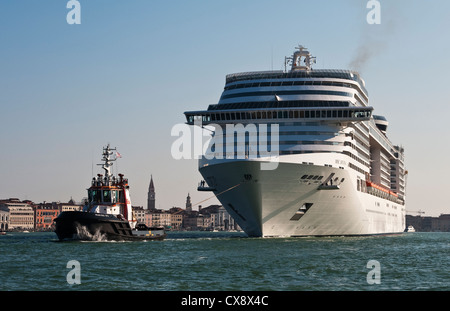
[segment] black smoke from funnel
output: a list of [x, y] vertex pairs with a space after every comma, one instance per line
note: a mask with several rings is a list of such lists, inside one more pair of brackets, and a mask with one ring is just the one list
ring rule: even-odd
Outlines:
[[361, 26], [361, 38], [358, 43], [354, 57], [351, 60], [348, 65], [350, 69], [355, 70], [359, 72], [365, 69], [368, 64], [385, 50], [389, 47], [389, 43], [395, 32], [396, 28], [396, 21], [402, 16], [396, 6], [390, 2], [380, 1], [381, 5], [381, 24], [368, 24], [366, 21], [366, 17], [370, 10], [364, 7], [365, 14], [363, 17], [363, 23]]

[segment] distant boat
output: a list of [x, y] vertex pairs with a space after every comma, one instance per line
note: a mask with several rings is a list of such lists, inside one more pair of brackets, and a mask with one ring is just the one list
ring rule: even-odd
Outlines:
[[133, 212], [130, 199], [128, 181], [123, 174], [118, 174], [118, 177], [112, 175], [110, 171], [113, 163], [116, 159], [111, 158], [113, 151], [108, 144], [103, 150], [103, 158], [104, 164], [100, 164], [105, 171], [105, 175], [98, 174], [97, 178], [93, 178], [91, 186], [88, 190], [88, 198], [82, 211], [66, 211], [61, 213], [55, 220], [56, 225], [55, 232], [60, 240], [71, 240], [75, 239], [86, 240], [162, 240], [167, 236], [164, 227], [148, 227], [143, 224], [137, 224], [137, 220]]
[[406, 228], [405, 232], [415, 232], [415, 228], [411, 225], [410, 225]]

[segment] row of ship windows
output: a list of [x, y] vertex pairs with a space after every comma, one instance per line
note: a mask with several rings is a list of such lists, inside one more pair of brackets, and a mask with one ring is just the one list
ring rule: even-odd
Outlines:
[[[361, 163], [366, 165], [366, 164], [369, 160], [370, 162], [369, 155], [368, 156], [367, 152], [365, 152], [356, 145], [351, 142], [346, 141], [345, 143], [344, 141], [344, 146], [349, 146], [353, 149], [357, 151], [358, 153], [362, 158], [359, 159], [362, 161]], [[363, 162], [365, 161], [367, 161], [367, 162]]]
[[[338, 142], [334, 141], [314, 140], [310, 141], [306, 140], [282, 140], [277, 143], [280, 145], [292, 145], [296, 146], [301, 145], [314, 145], [335, 146], [349, 146], [356, 150], [358, 150], [356, 146], [350, 142]], [[366, 165], [364, 166], [369, 166], [367, 162], [360, 158], [354, 155], [350, 154], [350, 156], [362, 164]], [[248, 142], [233, 142], [234, 145], [239, 146], [244, 145]], [[271, 141], [271, 135], [268, 135], [267, 139]], [[219, 146], [220, 144], [216, 145]]]
[[103, 202], [109, 203], [114, 202], [119, 202], [124, 203], [125, 201], [123, 194], [123, 191], [113, 190], [89, 190], [88, 194], [88, 198], [89, 202], [96, 202], [94, 203]]
[[[334, 146], [342, 146], [345, 144], [342, 142], [325, 141], [321, 140], [311, 141], [283, 140], [285, 141], [279, 141], [278, 144], [281, 145], [292, 145], [296, 146], [303, 145], [315, 145]], [[249, 143], [247, 142], [236, 142], [236, 141], [231, 144], [229, 144], [229, 146], [235, 145], [236, 146], [240, 147], [244, 146]], [[215, 143], [216, 147], [223, 147], [224, 144], [219, 143], [218, 144], [216, 140]], [[228, 146], [226, 143], [225, 146]], [[269, 137], [268, 140], [270, 139]]]
[[357, 166], [350, 162], [348, 164], [350, 168], [362, 174], [365, 174], [366, 172]]
[[[315, 180], [319, 181], [323, 179], [324, 176], [314, 175], [304, 175], [299, 179], [306, 181], [311, 180]], [[339, 177], [335, 177], [334, 179], [331, 179], [332, 183], [337, 184], [337, 183], [343, 183], [345, 180], [345, 178], [341, 178], [339, 182]]]
[[[291, 111], [270, 111], [244, 112], [210, 113], [201, 116], [203, 122], [239, 120], [273, 119], [290, 118], [368, 118], [371, 114], [371, 110], [347, 110], [313, 110]], [[192, 123], [196, 120], [194, 115], [187, 115], [187, 122]]]
[[[282, 150], [277, 154], [282, 155], [291, 155], [302, 154], [323, 153], [338, 153], [340, 152], [332, 151], [326, 151], [320, 150], [322, 151], [310, 150]], [[211, 150], [211, 152], [207, 155], [212, 156], [219, 158], [225, 155], [228, 159], [229, 156], [230, 158], [237, 157], [241, 156], [243, 154], [240, 152], [226, 152], [228, 153], [224, 154], [221, 152], [215, 152], [215, 150]], [[249, 155], [245, 155], [246, 157]]]
[[343, 155], [344, 154], [348, 156], [367, 167], [370, 167], [370, 164], [365, 161], [359, 157], [347, 151], [343, 151]]
[[322, 180], [323, 176], [315, 175], [304, 175], [300, 178], [303, 180]]
[[279, 133], [278, 133], [280, 136], [285, 135], [314, 135], [333, 136], [337, 136], [340, 134], [337, 132], [333, 132], [315, 131], [279, 131]]
[[229, 94], [223, 94], [220, 99], [220, 100], [238, 97], [259, 96], [266, 96], [287, 95], [330, 95], [350, 97], [354, 97], [352, 93], [335, 91], [319, 90], [305, 90], [285, 91], [281, 91], [269, 91], [249, 92]]
[[[340, 153], [342, 152], [331, 151], [323, 150], [317, 151], [319, 150], [280, 150], [279, 153], [281, 155], [287, 155], [302, 154], [321, 153]], [[356, 160], [356, 156], [352, 155], [350, 152], [344, 151], [343, 154], [350, 156], [351, 158]], [[368, 166], [368, 163], [365, 162], [361, 160], [366, 166]], [[364, 173], [363, 169], [362, 171], [361, 169], [360, 171]]]
[[244, 102], [225, 104], [221, 104], [209, 105], [208, 110], [221, 110], [244, 109], [250, 109], [273, 108], [283, 108], [306, 107], [349, 107], [351, 102], [347, 101], [332, 101], [310, 100], [295, 100], [293, 101], [270, 101], [248, 102]]
[[[279, 155], [289, 155], [302, 154], [321, 153], [334, 153], [334, 151], [323, 151], [303, 150], [281, 150], [280, 152], [279, 150]], [[350, 162], [348, 164], [350, 168], [362, 174], [366, 174], [367, 172]], [[358, 160], [357, 157], [348, 152], [344, 151], [343, 153], [349, 156], [353, 159]], [[368, 164], [363, 161], [359, 160], [365, 165], [368, 166]]]
[[326, 86], [330, 86], [347, 87], [352, 88], [358, 91], [366, 101], [369, 101], [367, 97], [357, 85], [352, 84], [343, 82], [331, 81], [313, 81], [307, 80], [309, 81], [290, 81], [274, 82], [276, 81], [263, 82], [243, 83], [231, 85], [226, 85], [224, 89], [225, 91], [230, 90], [243, 88], [258, 87], [264, 87], [287, 86], [295, 86], [312, 85], [319, 86], [321, 85]]
[[395, 151], [394, 148], [388, 140], [387, 142], [385, 135], [381, 134], [381, 133], [376, 127], [374, 123], [372, 124], [370, 124], [370, 126], [369, 131], [371, 135], [375, 137], [375, 138], [384, 148], [384, 150], [388, 150], [393, 155]]
[[367, 94], [367, 91], [364, 86], [362, 81], [359, 76], [347, 71], [337, 70], [328, 70], [324, 71], [318, 70], [312, 71], [302, 71], [280, 72], [264, 72], [258, 73], [236, 74], [231, 74], [226, 76], [226, 84], [230, 84], [234, 82], [243, 81], [257, 80], [270, 79], [297, 79], [302, 78], [306, 79], [311, 80], [311, 78], [332, 79], [342, 79], [354, 81], [358, 82], [361, 89]]
[[[304, 136], [324, 136], [328, 138], [333, 138], [339, 136], [339, 133], [335, 132], [310, 131], [279, 131], [277, 135], [280, 141], [284, 139], [287, 139], [291, 137]], [[260, 130], [258, 131], [259, 135], [266, 135], [267, 139], [270, 140], [271, 138], [272, 133], [267, 131], [267, 132]]]
[[[279, 140], [281, 141], [290, 137], [305, 136], [318, 136], [335, 137], [339, 136], [339, 133], [335, 132], [312, 131], [279, 131], [277, 135]], [[259, 135], [266, 135], [267, 139], [267, 140], [271, 140], [272, 134], [271, 132], [267, 132], [260, 130], [258, 131]], [[213, 138], [214, 137], [216, 136], [216, 132], [212, 133]]]
[[361, 145], [361, 147], [365, 148], [367, 150], [371, 149], [370, 148], [369, 144], [368, 144], [362, 140], [356, 135], [352, 135], [352, 137], [357, 143]]
[[[322, 151], [306, 150], [281, 150], [280, 152], [279, 150], [279, 155], [290, 155], [301, 154], [322, 153], [335, 153], [335, 151], [326, 151], [320, 150]], [[369, 164], [363, 161], [354, 155], [349, 152], [345, 151], [342, 153], [361, 163], [367, 167], [369, 167]], [[366, 174], [367, 172], [359, 167], [350, 162], [348, 164], [350, 168], [362, 174]]]
[[369, 127], [364, 123], [366, 122], [359, 122], [351, 125], [351, 127], [355, 130], [351, 133], [355, 136], [361, 137], [360, 138], [361, 140], [369, 142]]

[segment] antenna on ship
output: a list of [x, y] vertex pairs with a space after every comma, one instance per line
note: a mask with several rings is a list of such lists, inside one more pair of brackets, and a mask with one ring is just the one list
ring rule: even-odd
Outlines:
[[313, 57], [308, 50], [304, 46], [300, 45], [299, 46], [295, 48], [299, 51], [295, 51], [291, 57], [285, 57], [285, 72], [287, 72], [287, 66], [290, 65], [291, 67], [291, 72], [294, 71], [302, 70], [304, 71], [308, 71], [312, 70], [312, 64], [316, 64], [316, 57]]
[[101, 164], [97, 164], [97, 165], [101, 165], [104, 170], [105, 170], [104, 183], [107, 185], [109, 185], [112, 175], [110, 170], [113, 165], [112, 161], [113, 163], [117, 158], [112, 159], [111, 157], [116, 149], [117, 148], [110, 148], [109, 142], [107, 146], [103, 148], [103, 156], [102, 160], [106, 163]]

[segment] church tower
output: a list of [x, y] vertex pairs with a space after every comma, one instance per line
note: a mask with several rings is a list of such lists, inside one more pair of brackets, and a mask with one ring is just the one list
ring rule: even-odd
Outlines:
[[151, 179], [148, 192], [148, 204], [147, 206], [148, 210], [154, 210], [156, 209], [155, 204], [155, 190], [153, 180], [151, 175]]
[[191, 212], [192, 210], [192, 206], [190, 194], [188, 192], [188, 195], [186, 201], [186, 211]]

